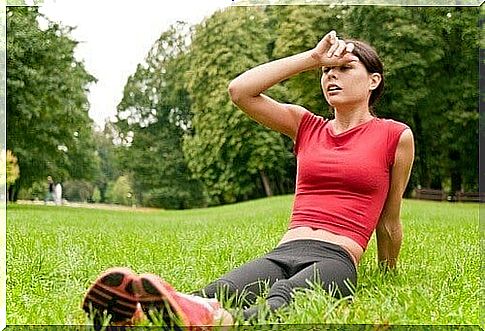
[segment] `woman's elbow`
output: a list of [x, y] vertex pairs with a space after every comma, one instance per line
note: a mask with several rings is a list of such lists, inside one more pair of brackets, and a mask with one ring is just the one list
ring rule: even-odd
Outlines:
[[237, 81], [237, 79], [235, 79], [230, 82], [228, 86], [228, 92], [231, 99], [233, 103], [237, 104], [241, 99], [241, 89]]
[[398, 221], [390, 222], [382, 222], [377, 226], [376, 231], [377, 236], [393, 241], [401, 241], [403, 236], [402, 227], [400, 220], [396, 220]]

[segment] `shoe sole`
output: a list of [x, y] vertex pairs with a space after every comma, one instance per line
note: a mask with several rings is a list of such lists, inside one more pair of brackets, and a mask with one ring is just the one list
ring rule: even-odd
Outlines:
[[170, 327], [170, 330], [179, 331], [187, 330], [188, 319], [182, 311], [180, 307], [173, 297], [170, 290], [165, 287], [163, 281], [158, 276], [150, 274], [144, 274], [139, 277], [136, 284], [136, 290], [139, 296], [138, 299], [144, 313], [153, 324], [159, 324], [160, 320], [157, 320], [158, 315], [162, 319], [165, 327]]
[[111, 268], [98, 277], [94, 283], [87, 292], [84, 298], [82, 308], [93, 320], [95, 328], [101, 326], [104, 313], [111, 315], [110, 323], [122, 322], [131, 319], [135, 313], [138, 301], [135, 294], [133, 285], [137, 277], [129, 268]]

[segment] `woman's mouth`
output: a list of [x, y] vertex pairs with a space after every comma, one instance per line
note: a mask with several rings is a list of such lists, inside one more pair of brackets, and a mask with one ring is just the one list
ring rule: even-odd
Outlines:
[[326, 89], [329, 94], [335, 93], [341, 91], [342, 89], [341, 87], [336, 84], [329, 84]]

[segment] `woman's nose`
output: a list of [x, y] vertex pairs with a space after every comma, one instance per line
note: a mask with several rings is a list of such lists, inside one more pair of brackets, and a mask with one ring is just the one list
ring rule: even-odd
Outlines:
[[325, 81], [331, 80], [335, 80], [337, 77], [336, 73], [334, 69], [330, 69], [329, 71], [322, 76], [322, 82]]
[[327, 77], [330, 78], [336, 78], [336, 72], [335, 68], [331, 68], [327, 73]]

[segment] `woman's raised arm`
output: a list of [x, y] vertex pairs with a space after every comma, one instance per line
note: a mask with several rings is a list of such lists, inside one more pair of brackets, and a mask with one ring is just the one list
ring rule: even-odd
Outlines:
[[294, 140], [301, 119], [306, 109], [297, 105], [280, 103], [262, 94], [266, 90], [272, 86], [301, 72], [325, 66], [338, 66], [358, 59], [350, 53], [353, 48], [353, 44], [348, 44], [337, 38], [335, 31], [331, 31], [323, 38], [314, 49], [257, 66], [240, 75], [229, 84], [229, 93], [233, 102], [254, 120], [270, 128], [286, 135]]

